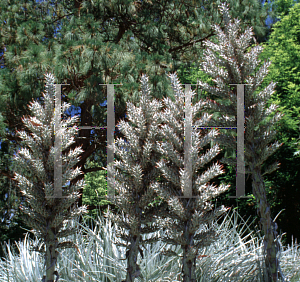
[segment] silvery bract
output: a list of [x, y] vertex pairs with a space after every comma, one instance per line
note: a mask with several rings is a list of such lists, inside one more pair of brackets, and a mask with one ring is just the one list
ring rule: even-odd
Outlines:
[[158, 175], [158, 171], [155, 167], [156, 163], [160, 159], [160, 155], [155, 151], [155, 141], [159, 140], [161, 103], [155, 100], [151, 100], [147, 76], [142, 74], [141, 81], [141, 88], [139, 106], [134, 105], [130, 102], [127, 103], [127, 114], [130, 122], [120, 121], [118, 125], [119, 129], [125, 135], [127, 143], [123, 138], [118, 138], [113, 146], [109, 145], [108, 147], [114, 150], [115, 155], [119, 157], [121, 161], [115, 161], [114, 166], [108, 164], [108, 171], [114, 176], [116, 181], [112, 178], [108, 177], [108, 184], [116, 190], [118, 197], [114, 198], [108, 198], [111, 202], [118, 206], [125, 215], [122, 217], [117, 214], [109, 214], [110, 219], [125, 230], [119, 230], [118, 236], [127, 242], [127, 244], [119, 243], [119, 245], [126, 247], [127, 271], [126, 282], [133, 281], [138, 277], [141, 277], [140, 267], [137, 263], [138, 255], [144, 256], [141, 247], [146, 244], [159, 240], [159, 237], [154, 236], [150, 239], [142, 240], [142, 235], [146, 234], [150, 234], [160, 229], [160, 227], [154, 223], [154, 215], [160, 212], [154, 207], [148, 206], [155, 200], [155, 194], [153, 190], [148, 188]]
[[[238, 36], [239, 32], [239, 19], [232, 23], [229, 14], [228, 9], [223, 3], [220, 10], [223, 14], [225, 26], [224, 32], [216, 24], [215, 27], [218, 39], [218, 43], [206, 41], [205, 44], [207, 48], [204, 52], [203, 62], [201, 62], [202, 70], [214, 78], [217, 87], [210, 86], [206, 83], [199, 81], [200, 87], [211, 95], [215, 95], [225, 100], [230, 99], [230, 105], [218, 105], [215, 103], [209, 103], [207, 108], [224, 115], [216, 121], [212, 122], [210, 126], [231, 127], [236, 126], [237, 120], [229, 121], [227, 115], [234, 116], [237, 112], [237, 97], [236, 90], [231, 91], [229, 84], [251, 84], [245, 86], [244, 105], [245, 103], [245, 134], [244, 138], [245, 154], [245, 173], [249, 173], [252, 178], [253, 193], [258, 204], [258, 208], [257, 212], [260, 217], [261, 228], [265, 236], [264, 239], [266, 259], [266, 264], [268, 267], [269, 276], [266, 281], [277, 281], [279, 272], [283, 279], [279, 264], [280, 244], [277, 237], [277, 224], [272, 221], [270, 207], [267, 200], [263, 175], [273, 172], [278, 168], [278, 162], [266, 167], [264, 173], [261, 172], [263, 162], [284, 143], [279, 144], [277, 141], [268, 147], [268, 143], [276, 136], [276, 131], [271, 129], [279, 121], [283, 114], [277, 112], [268, 122], [267, 117], [279, 107], [273, 104], [268, 109], [265, 105], [274, 91], [276, 83], [272, 82], [263, 90], [259, 93], [254, 92], [261, 84], [268, 71], [271, 62], [265, 62], [260, 68], [255, 75], [252, 74], [260, 62], [257, 58], [263, 48], [259, 46], [252, 47], [248, 53], [246, 51], [252, 38], [255, 40], [253, 36], [252, 28], [248, 28], [242, 35]], [[235, 139], [224, 134], [220, 134], [216, 139], [218, 143], [232, 149], [236, 143]], [[220, 162], [236, 165], [236, 159], [232, 160], [223, 157]]]
[[[78, 167], [75, 170], [71, 168], [79, 161], [78, 156], [82, 151], [79, 147], [62, 155], [62, 194], [63, 198], [47, 198], [54, 195], [54, 167], [56, 160], [55, 155], [56, 149], [54, 145], [55, 136], [54, 127], [54, 104], [55, 92], [54, 77], [50, 74], [46, 74], [46, 91], [43, 95], [44, 106], [35, 100], [29, 107], [33, 115], [22, 119], [24, 125], [31, 134], [30, 135], [24, 131], [17, 132], [22, 139], [23, 147], [19, 150], [14, 158], [14, 166], [15, 178], [21, 191], [24, 195], [28, 205], [22, 207], [22, 211], [27, 215], [23, 218], [27, 225], [32, 227], [35, 234], [42, 239], [45, 246], [45, 255], [46, 275], [44, 279], [54, 281], [54, 273], [58, 278], [58, 274], [55, 268], [58, 254], [57, 249], [74, 246], [72, 242], [59, 242], [59, 238], [65, 237], [76, 232], [76, 228], [68, 228], [67, 223], [72, 219], [86, 212], [86, 206], [80, 207], [76, 207], [76, 202], [80, 195], [78, 190], [84, 187], [84, 180], [76, 182], [76, 184], [66, 186], [67, 182], [72, 180], [82, 173]], [[75, 142], [74, 139], [77, 129], [74, 124], [77, 120], [77, 116], [73, 117], [61, 122], [61, 136], [63, 136], [61, 143], [61, 151], [66, 150], [69, 146]], [[62, 112], [65, 112], [71, 105], [65, 102], [62, 107]]]
[[[156, 164], [168, 184], [162, 185], [158, 182], [151, 186], [160, 196], [168, 202], [170, 211], [162, 213], [160, 224], [167, 231], [165, 236], [161, 238], [162, 241], [175, 246], [180, 246], [183, 251], [182, 262], [182, 281], [196, 281], [196, 260], [199, 250], [210, 245], [218, 239], [219, 235], [211, 224], [214, 221], [228, 209], [223, 206], [214, 209], [210, 201], [228, 189], [229, 185], [222, 184], [219, 186], [210, 185], [208, 182], [215, 177], [223, 173], [222, 166], [216, 163], [210, 166], [208, 170], [202, 173], [200, 172], [203, 167], [208, 164], [219, 154], [220, 150], [218, 143], [206, 152], [202, 152], [204, 147], [214, 140], [218, 133], [215, 129], [206, 134], [198, 127], [203, 126], [207, 126], [212, 116], [203, 112], [203, 107], [207, 102], [200, 101], [195, 105], [190, 107], [191, 137], [191, 142], [190, 147], [186, 147], [187, 136], [185, 136], [186, 125], [185, 120], [187, 113], [185, 113], [186, 98], [176, 74], [169, 75], [174, 93], [174, 99], [166, 98], [163, 100], [165, 108], [162, 114], [164, 125], [161, 126], [162, 134], [166, 141], [157, 141], [157, 150], [170, 161], [163, 159]], [[178, 198], [177, 196], [184, 197], [187, 188], [192, 190], [192, 198]], [[210, 224], [210, 227], [206, 230], [198, 231], [206, 224]], [[163, 253], [167, 255], [172, 255], [175, 253], [166, 249]], [[201, 118], [196, 120], [195, 117], [200, 112], [202, 114]], [[190, 91], [189, 96], [193, 97], [196, 92]]]

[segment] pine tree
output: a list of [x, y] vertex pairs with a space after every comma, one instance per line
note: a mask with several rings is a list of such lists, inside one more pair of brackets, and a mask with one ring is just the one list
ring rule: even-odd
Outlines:
[[[207, 146], [217, 136], [218, 132], [214, 129], [205, 135], [204, 130], [200, 130], [196, 127], [207, 125], [212, 116], [205, 113], [197, 121], [195, 117], [201, 110], [206, 103], [201, 100], [194, 106], [191, 105], [190, 113], [190, 117], [185, 116], [185, 97], [176, 73], [169, 75], [174, 93], [174, 99], [166, 98], [163, 100], [165, 108], [162, 114], [162, 120], [165, 124], [161, 126], [161, 131], [162, 137], [167, 141], [157, 141], [157, 151], [162, 155], [167, 157], [167, 159], [162, 159], [157, 163], [157, 167], [167, 183], [162, 185], [159, 181], [154, 183], [149, 187], [152, 189], [168, 203], [169, 211], [161, 212], [160, 224], [163, 229], [167, 230], [166, 236], [161, 238], [162, 241], [176, 246], [180, 245], [183, 251], [182, 264], [182, 273], [183, 281], [196, 282], [195, 269], [198, 250], [213, 243], [219, 237], [215, 229], [211, 224], [215, 220], [228, 209], [223, 206], [219, 207], [213, 210], [210, 200], [227, 190], [229, 185], [225, 186], [223, 183], [218, 187], [211, 185], [207, 185], [207, 182], [218, 175], [225, 172], [220, 169], [223, 167], [218, 164], [213, 165], [206, 171], [202, 173], [199, 170], [209, 163], [220, 151], [217, 144], [203, 155], [199, 156], [200, 152], [204, 146]], [[191, 148], [187, 149], [189, 153], [185, 155], [185, 118], [191, 122], [191, 126], [195, 126], [192, 130]], [[190, 185], [193, 197], [187, 198], [184, 197], [184, 190], [186, 185]], [[185, 162], [185, 157], [190, 165], [191, 173], [190, 177], [191, 183], [188, 182], [189, 169]], [[199, 231], [204, 224], [211, 225], [207, 231]], [[166, 255], [175, 255], [171, 250], [166, 250], [162, 253]], [[195, 95], [195, 91], [190, 91], [191, 97]]]
[[[265, 172], [262, 174], [262, 165], [269, 156], [283, 144], [276, 142], [269, 146], [267, 145], [274, 137], [277, 131], [271, 130], [284, 114], [277, 113], [270, 118], [270, 115], [279, 107], [273, 104], [267, 109], [266, 104], [272, 94], [277, 83], [272, 82], [263, 90], [257, 94], [255, 92], [264, 79], [268, 72], [268, 68], [272, 62], [265, 61], [255, 75], [252, 74], [260, 62], [257, 58], [263, 48], [261, 46], [251, 47], [249, 52], [245, 52], [248, 47], [253, 34], [252, 27], [247, 29], [243, 34], [239, 36], [239, 19], [231, 23], [227, 5], [221, 5], [220, 8], [226, 23], [224, 32], [219, 26], [215, 25], [215, 29], [218, 33], [218, 43], [204, 42], [208, 49], [204, 52], [205, 56], [201, 65], [202, 70], [214, 78], [215, 87], [199, 81], [200, 87], [209, 93], [209, 98], [213, 95], [220, 97], [223, 101], [229, 99], [231, 103], [226, 106], [209, 102], [207, 108], [222, 115], [218, 120], [211, 123], [210, 126], [231, 127], [236, 126], [236, 118], [233, 121], [227, 120], [227, 114], [234, 115], [237, 111], [237, 94], [235, 90], [230, 89], [229, 84], [252, 84], [245, 86], [245, 94], [244, 98], [245, 108], [245, 173], [251, 174], [253, 192], [258, 205], [257, 212], [260, 217], [260, 223], [264, 236], [265, 265], [267, 266], [268, 277], [266, 281], [277, 281], [279, 272], [282, 278], [284, 278], [280, 268], [278, 255], [280, 251], [280, 243], [277, 237], [277, 224], [272, 220], [270, 206], [267, 200], [263, 175], [268, 174], [276, 170], [279, 164], [275, 163], [265, 168]], [[216, 138], [216, 142], [228, 148], [237, 143], [234, 137], [228, 137], [225, 133]], [[220, 161], [232, 165], [236, 164], [236, 160], [224, 158]]]
[[[71, 234], [76, 233], [76, 227], [70, 228], [67, 225], [71, 219], [75, 218], [86, 212], [86, 206], [76, 207], [76, 202], [80, 195], [78, 191], [84, 186], [84, 180], [79, 181], [74, 185], [67, 185], [67, 182], [73, 179], [82, 172], [78, 167], [74, 170], [72, 168], [78, 160], [78, 155], [83, 151], [79, 147], [62, 156], [62, 195], [64, 198], [53, 197], [47, 198], [54, 195], [54, 167], [56, 164], [56, 149], [54, 146], [55, 135], [54, 126], [54, 102], [55, 94], [54, 77], [50, 74], [46, 74], [46, 93], [43, 93], [44, 107], [36, 101], [32, 103], [29, 107], [33, 115], [22, 119], [25, 127], [32, 133], [30, 137], [25, 131], [17, 132], [24, 144], [14, 157], [14, 176], [22, 193], [26, 198], [27, 204], [21, 208], [25, 214], [24, 219], [25, 223], [33, 228], [32, 232], [42, 239], [45, 246], [44, 252], [45, 254], [46, 276], [44, 276], [43, 281], [51, 282], [54, 281], [54, 274], [59, 277], [58, 273], [55, 269], [59, 248], [73, 247], [74, 243], [70, 241], [59, 242], [58, 238], [63, 238]], [[74, 141], [74, 135], [78, 129], [74, 125], [78, 117], [75, 116], [61, 123], [62, 151], [71, 145]], [[67, 103], [63, 103], [62, 108], [63, 113], [71, 105]]]
[[155, 167], [156, 163], [161, 157], [155, 150], [155, 141], [159, 139], [160, 113], [162, 105], [156, 99], [151, 100], [150, 93], [150, 89], [148, 85], [148, 77], [142, 74], [141, 81], [141, 88], [139, 105], [137, 106], [130, 102], [127, 103], [128, 109], [128, 118], [130, 122], [120, 121], [118, 125], [119, 128], [126, 138], [127, 142], [122, 138], [118, 138], [115, 142], [115, 146], [108, 146], [114, 149], [115, 155], [120, 157], [120, 161], [115, 161], [114, 166], [109, 165], [107, 170], [115, 175], [115, 184], [112, 178], [108, 177], [108, 184], [116, 190], [119, 196], [114, 198], [108, 197], [110, 201], [118, 206], [125, 215], [107, 213], [106, 216], [119, 226], [123, 228], [126, 232], [119, 231], [118, 235], [130, 245], [119, 242], [118, 245], [124, 246], [128, 249], [126, 253], [127, 265], [127, 271], [126, 282], [133, 282], [137, 277], [141, 277], [140, 269], [137, 263], [138, 253], [144, 256], [140, 246], [154, 242], [159, 239], [155, 234], [151, 239], [143, 240], [141, 235], [156, 232], [161, 228], [153, 223], [154, 217], [162, 210], [148, 205], [154, 201], [155, 194], [153, 190], [148, 188], [149, 186], [158, 175], [158, 171]]

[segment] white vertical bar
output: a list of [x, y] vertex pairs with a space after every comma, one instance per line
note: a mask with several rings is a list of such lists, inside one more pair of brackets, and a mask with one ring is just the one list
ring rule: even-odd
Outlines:
[[56, 89], [55, 94], [55, 111], [54, 118], [55, 122], [54, 126], [55, 142], [55, 150], [54, 171], [54, 193], [53, 197], [56, 198], [61, 198], [62, 196], [62, 160], [61, 155], [62, 151], [61, 134], [61, 85], [57, 84], [55, 86]]
[[246, 84], [229, 84], [232, 85], [237, 85], [237, 158], [236, 181], [236, 196], [229, 196], [229, 198], [252, 198], [249, 196], [245, 196], [245, 172], [244, 149], [244, 110], [245, 112], [244, 105], [244, 85], [248, 85]]
[[192, 121], [191, 99], [191, 84], [186, 84], [185, 87], [185, 115], [184, 136], [184, 169], [185, 173], [184, 190], [184, 197], [189, 198], [193, 197], [192, 196], [192, 164], [190, 155], [192, 142], [191, 143]]
[[237, 188], [236, 195], [238, 197], [245, 196], [245, 172], [244, 151], [244, 86], [243, 84], [239, 84], [238, 86], [237, 84], [237, 165], [236, 186], [236, 190]]
[[[114, 85], [112, 84], [107, 84], [107, 137], [107, 145], [113, 145], [114, 143], [115, 120], [114, 101], [115, 92], [114, 89]], [[108, 148], [107, 151], [107, 166], [114, 163], [114, 150]], [[113, 198], [115, 197], [115, 192], [114, 187], [110, 187], [107, 180], [107, 193], [108, 197]], [[114, 168], [113, 166], [113, 172], [107, 171], [107, 179], [112, 178], [114, 182], [115, 181], [115, 177]]]

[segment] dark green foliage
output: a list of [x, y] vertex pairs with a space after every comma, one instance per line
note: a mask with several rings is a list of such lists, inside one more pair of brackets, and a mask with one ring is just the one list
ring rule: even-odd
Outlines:
[[[83, 190], [83, 197], [82, 195], [84, 205], [96, 207], [101, 208], [99, 207], [104, 206], [111, 202], [109, 202], [106, 198], [107, 190], [107, 179], [106, 181], [107, 172], [105, 171], [96, 171], [94, 172], [89, 172], [89, 173], [85, 175], [85, 181], [86, 185]], [[93, 210], [89, 210], [89, 214], [87, 215], [94, 217], [95, 219], [98, 213], [97, 209]], [[89, 167], [90, 168], [92, 168], [98, 166], [95, 162], [90, 162]]]

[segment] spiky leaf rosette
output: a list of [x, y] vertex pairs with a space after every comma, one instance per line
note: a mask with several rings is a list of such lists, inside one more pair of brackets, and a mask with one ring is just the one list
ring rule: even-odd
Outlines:
[[[26, 198], [27, 205], [22, 207], [22, 211], [28, 216], [23, 217], [27, 225], [33, 228], [33, 232], [40, 237], [46, 239], [49, 229], [53, 230], [56, 238], [64, 237], [76, 232], [76, 228], [70, 229], [66, 229], [65, 227], [69, 220], [86, 212], [86, 206], [76, 208], [75, 204], [80, 195], [78, 191], [84, 186], [84, 181], [80, 181], [73, 185], [67, 185], [67, 182], [72, 180], [82, 173], [79, 168], [71, 169], [79, 160], [78, 155], [83, 152], [79, 147], [62, 155], [62, 196], [67, 198], [45, 198], [54, 195], [54, 171], [55, 151], [54, 142], [55, 138], [54, 125], [54, 105], [55, 93], [54, 76], [51, 74], [45, 74], [46, 82], [46, 91], [43, 95], [44, 107], [40, 103], [36, 101], [30, 103], [29, 108], [34, 116], [24, 117], [22, 119], [24, 125], [31, 134], [22, 131], [17, 133], [22, 139], [23, 146], [14, 157], [14, 166], [15, 178], [21, 191]], [[78, 119], [77, 115], [61, 122], [62, 150], [63, 151], [75, 142], [74, 137], [78, 129], [73, 125]], [[71, 105], [64, 102], [62, 106], [62, 113], [64, 113]]]

